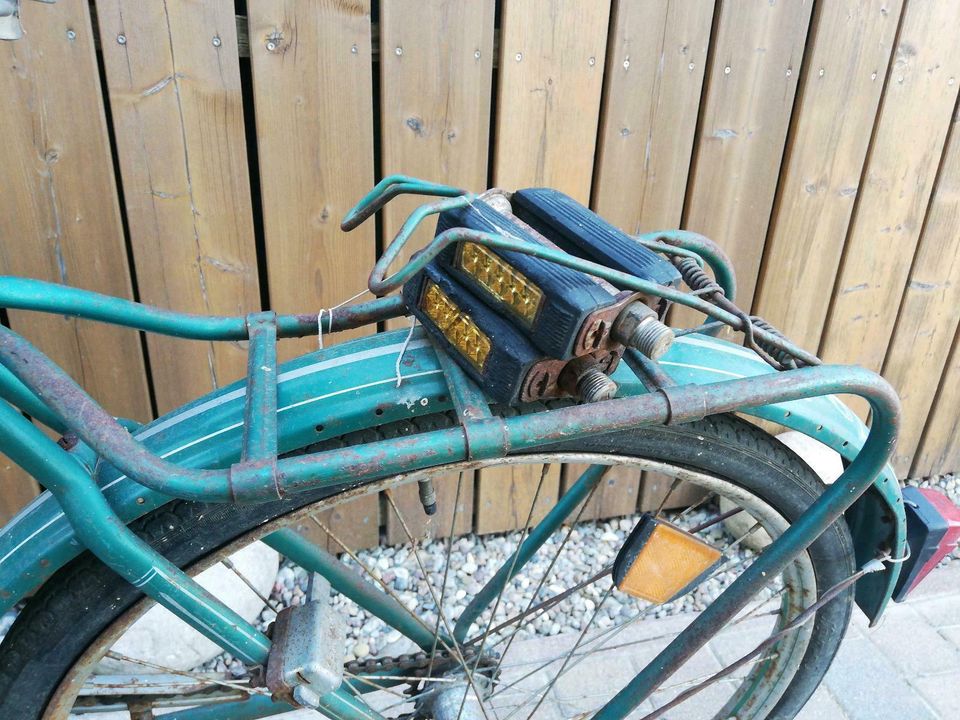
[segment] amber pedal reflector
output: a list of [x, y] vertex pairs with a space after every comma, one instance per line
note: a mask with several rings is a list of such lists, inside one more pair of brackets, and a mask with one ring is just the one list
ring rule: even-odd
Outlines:
[[722, 554], [719, 550], [687, 532], [667, 522], [645, 513], [631, 533], [618, 554], [613, 569], [613, 579], [617, 588], [629, 595], [659, 604], [672, 600], [700, 582], [719, 564]]

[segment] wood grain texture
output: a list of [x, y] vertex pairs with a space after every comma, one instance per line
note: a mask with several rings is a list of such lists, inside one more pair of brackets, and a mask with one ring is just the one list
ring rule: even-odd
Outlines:
[[4, 525], [34, 498], [39, 494], [39, 488], [35, 480], [7, 457], [0, 452], [0, 528]]
[[[345, 551], [340, 542], [352, 551], [377, 547], [380, 543], [379, 523], [380, 511], [380, 499], [377, 493], [364, 495], [315, 513], [315, 517], [322, 523], [322, 527], [307, 517], [298, 522], [295, 529], [309, 539], [330, 552], [339, 555]], [[338, 540], [335, 540], [322, 528], [327, 528]]]
[[812, 42], [807, 51], [797, 105], [781, 175], [780, 186], [765, 247], [763, 270], [752, 311], [767, 319], [805, 349], [818, 348], [854, 204], [902, 8], [902, 2], [846, 0], [818, 5], [812, 23]]
[[[899, 478], [908, 476], [913, 455], [917, 448], [960, 320], [960, 180], [960, 116], [955, 115], [927, 215], [901, 303], [899, 315], [883, 367], [883, 375], [896, 388], [902, 403], [901, 427], [893, 462]], [[930, 441], [960, 446], [960, 437], [954, 435]]]
[[[457, 473], [434, 479], [434, 486], [437, 496], [437, 513], [432, 516], [427, 516], [419, 499], [418, 484], [413, 482], [391, 489], [397, 512], [386, 500], [384, 506], [386, 537], [387, 544], [400, 544], [409, 542], [407, 531], [416, 539], [448, 537], [452, 534], [458, 536], [471, 532], [473, 528], [474, 482], [474, 472], [465, 472], [461, 482]], [[459, 498], [457, 487], [459, 481], [460, 485]]]
[[891, 67], [856, 208], [842, 259], [820, 352], [827, 362], [851, 362], [879, 371], [883, 363], [914, 254], [960, 86], [960, 45], [943, 28], [960, 26], [960, 3], [946, 2], [907, 3], [895, 54]]
[[[611, 466], [606, 472], [579, 517], [584, 520], [609, 518], [631, 514], [636, 511], [638, 494], [642, 472], [637, 469], [626, 466]], [[565, 494], [569, 489], [590, 466], [586, 464], [571, 463], [563, 466], [561, 478], [561, 495]], [[574, 518], [578, 512], [573, 512]]]
[[[701, 113], [700, 127], [687, 198], [684, 227], [704, 234], [720, 244], [733, 261], [738, 281], [737, 303], [743, 307], [751, 307], [800, 69], [802, 62], [812, 3], [808, 1], [770, 3], [765, 0], [738, 0], [722, 3]], [[677, 307], [673, 321], [684, 326], [698, 324], [703, 315]]]
[[693, 146], [714, 8], [712, 1], [690, 0], [657, 0], [649, 3], [620, 0], [614, 4], [603, 98], [603, 105], [592, 206], [602, 217], [632, 234], [679, 227]]
[[523, 529], [533, 507], [531, 526], [542, 518], [558, 500], [560, 476], [560, 465], [552, 464], [549, 468], [538, 493], [537, 489], [540, 484], [541, 464], [525, 464], [512, 467], [501, 467], [489, 468], [479, 472], [477, 482], [475, 532], [483, 534]]
[[[225, 0], [143, 3], [132, 0], [97, 0], [98, 18], [128, 222], [142, 301], [183, 312], [237, 315], [260, 310], [260, 305], [233, 3]], [[161, 413], [245, 375], [247, 350], [236, 343], [192, 343], [151, 335], [148, 339], [157, 403]]]
[[[383, 50], [380, 65], [381, 176], [401, 173], [480, 192], [487, 182], [493, 50], [494, 1], [452, 2], [445, 0], [393, 0], [382, 5], [380, 17], [380, 43]], [[382, 230], [385, 244], [395, 236], [407, 216], [427, 198], [402, 196], [392, 201], [382, 212]], [[420, 228], [398, 262], [404, 261], [433, 237], [434, 219]], [[406, 326], [409, 321], [399, 319], [388, 323], [388, 328]]]
[[589, 201], [592, 178], [606, 50], [610, 0], [505, 0], [502, 9], [494, 164], [494, 184], [509, 190], [532, 186], [548, 186], [561, 190], [585, 204]]
[[[338, 305], [366, 287], [366, 280], [375, 258], [375, 225], [370, 221], [346, 236], [339, 228], [340, 219], [374, 184], [370, 9], [368, 0], [260, 0], [249, 5], [249, 29], [267, 265], [272, 308], [280, 312], [315, 312]], [[282, 360], [317, 347], [316, 337], [280, 344]], [[362, 334], [360, 330], [331, 337], [329, 341]]]
[[[5, 104], [0, 114], [0, 133], [4, 145], [0, 174], [0, 273], [49, 280], [130, 299], [132, 293], [100, 88], [88, 4], [83, 0], [64, 0], [52, 5], [30, 2], [21, 7], [26, 34], [21, 40], [0, 43], [0, 92]], [[96, 323], [81, 322], [61, 316], [10, 311], [10, 324], [60, 365], [112, 413], [146, 422], [151, 416], [141, 345], [135, 333]]]
[[921, 477], [959, 471], [960, 466], [960, 414], [957, 410], [960, 405], [960, 331], [956, 336], [941, 377], [939, 388], [910, 471], [910, 477]]

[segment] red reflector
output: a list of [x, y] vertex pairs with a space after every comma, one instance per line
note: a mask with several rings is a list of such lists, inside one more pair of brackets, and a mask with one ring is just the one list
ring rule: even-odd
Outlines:
[[904, 564], [892, 599], [900, 602], [935, 568], [944, 557], [952, 552], [960, 542], [960, 509], [943, 493], [935, 489], [907, 487], [903, 492], [904, 503], [907, 520], [907, 539], [910, 550], [910, 557]]

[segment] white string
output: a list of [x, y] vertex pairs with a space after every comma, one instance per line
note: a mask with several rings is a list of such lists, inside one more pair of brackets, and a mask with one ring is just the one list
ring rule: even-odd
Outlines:
[[395, 364], [396, 380], [396, 387], [399, 388], [402, 382], [401, 367], [401, 361], [409, 344], [417, 324], [417, 320], [416, 316], [411, 316], [411, 324], [410, 329], [402, 345]]
[[317, 316], [318, 328], [318, 345], [321, 350], [324, 348], [322, 326], [322, 318], [325, 312], [329, 317], [329, 324], [332, 329], [333, 325], [333, 311], [344, 306], [365, 295], [371, 293], [368, 287], [340, 303], [330, 308], [324, 308], [320, 310]]

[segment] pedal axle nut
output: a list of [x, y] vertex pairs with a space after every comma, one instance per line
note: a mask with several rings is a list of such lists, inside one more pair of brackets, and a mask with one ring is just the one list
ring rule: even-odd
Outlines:
[[673, 330], [658, 320], [655, 312], [648, 306], [640, 302], [634, 302], [625, 309], [618, 317], [612, 329], [614, 339], [652, 359], [656, 359], [662, 356], [670, 347], [674, 339]]

